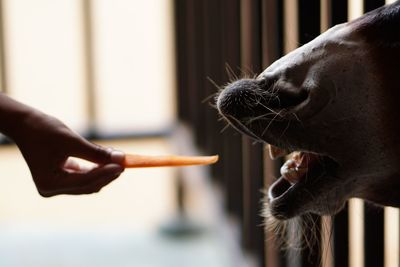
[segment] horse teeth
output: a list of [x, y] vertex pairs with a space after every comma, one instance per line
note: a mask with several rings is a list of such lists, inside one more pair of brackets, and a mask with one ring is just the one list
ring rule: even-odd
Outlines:
[[269, 151], [269, 155], [272, 160], [274, 160], [278, 158], [282, 157], [288, 154], [288, 152], [284, 149], [282, 149], [280, 148], [269, 144], [268, 147]]
[[294, 184], [298, 182], [304, 175], [307, 171], [309, 169], [305, 168], [299, 168], [297, 165], [296, 161], [292, 159], [289, 159], [283, 164], [280, 170], [281, 175], [289, 182], [292, 184]]

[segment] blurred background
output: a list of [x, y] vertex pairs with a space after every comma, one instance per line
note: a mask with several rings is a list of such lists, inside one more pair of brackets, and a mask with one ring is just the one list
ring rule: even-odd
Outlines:
[[[92, 0], [0, 0], [0, 87], [2, 92], [60, 119], [73, 129], [94, 142], [128, 152], [147, 154], [220, 154], [220, 162], [210, 167], [167, 168], [126, 170], [119, 178], [97, 194], [84, 196], [60, 196], [44, 199], [37, 193], [28, 169], [17, 148], [6, 137], [1, 137], [0, 154], [2, 181], [0, 188], [0, 266], [11, 267], [79, 267], [104, 266], [177, 267], [181, 266], [236, 267], [331, 266], [342, 267], [380, 266], [399, 267], [399, 211], [395, 209], [372, 209], [359, 200], [351, 200], [344, 210], [334, 218], [314, 216], [315, 227], [324, 229], [319, 236], [317, 246], [303, 251], [282, 251], [275, 244], [272, 233], [264, 232], [261, 215], [263, 190], [276, 178], [281, 162], [271, 162], [264, 154], [264, 147], [238, 134], [221, 122], [215, 109], [209, 105], [218, 88], [236, 76], [256, 74], [275, 60], [318, 35], [331, 26], [357, 17], [370, 10], [393, 1], [374, 0]], [[311, 234], [310, 229], [288, 229], [287, 235], [295, 235], [302, 231]]]
[[[176, 105], [174, 12], [173, 1], [163, 0], [142, 1], [138, 0], [3, 0], [1, 4], [1, 90], [16, 99], [57, 117], [77, 132], [97, 143], [128, 152], [155, 155], [176, 153], [180, 151], [174, 136], [177, 124]], [[181, 215], [177, 202], [177, 171], [171, 168], [126, 170], [120, 178], [97, 194], [85, 196], [62, 196], [46, 199], [40, 197], [36, 190], [27, 167], [17, 148], [4, 139], [0, 149], [2, 184], [0, 188], [0, 266], [30, 266], [34, 267], [75, 266], [233, 266], [230, 241], [217, 228], [216, 204], [210, 199], [202, 200], [209, 193], [203, 183], [204, 175], [195, 175], [203, 169], [188, 168], [192, 174], [187, 178], [196, 184], [196, 191], [185, 198], [193, 222], [179, 224]], [[179, 227], [184, 228], [181, 235]]]

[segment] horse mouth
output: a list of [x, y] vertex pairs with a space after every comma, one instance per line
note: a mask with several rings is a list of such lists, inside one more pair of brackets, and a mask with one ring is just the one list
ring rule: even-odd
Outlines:
[[[340, 193], [338, 187], [337, 171], [339, 166], [337, 162], [327, 155], [320, 154], [309, 150], [293, 150], [293, 146], [299, 148], [290, 142], [283, 133], [294, 131], [290, 127], [286, 127], [289, 118], [286, 116], [266, 117], [261, 115], [267, 103], [261, 103], [258, 97], [258, 104], [252, 104], [249, 109], [242, 104], [247, 104], [245, 100], [237, 99], [233, 99], [232, 95], [225, 94], [219, 97], [217, 105], [221, 114], [229, 123], [234, 128], [241, 133], [250, 137], [259, 142], [269, 145], [270, 155], [271, 159], [285, 158], [286, 160], [280, 169], [281, 175], [269, 188], [268, 193], [268, 198], [271, 215], [280, 220], [284, 220], [310, 212], [320, 214], [334, 214], [340, 209], [345, 201], [338, 200]], [[250, 100], [253, 101], [252, 96], [249, 92], [245, 92]], [[245, 93], [236, 91], [235, 96]], [[290, 140], [297, 136], [292, 133]], [[270, 146], [269, 143], [275, 144]], [[228, 97], [232, 98], [227, 100]]]
[[[269, 187], [268, 194], [268, 199], [270, 203], [271, 214], [276, 218], [282, 220], [289, 219], [307, 212], [312, 212], [322, 215], [335, 213], [341, 208], [342, 203], [335, 200], [337, 186], [335, 184], [337, 180], [335, 178], [338, 164], [328, 156], [318, 154], [311, 152], [297, 151], [286, 156], [287, 159], [280, 169], [281, 176]], [[277, 147], [270, 146], [270, 152]]]
[[287, 148], [281, 148], [274, 145], [270, 145], [259, 136], [237, 119], [228, 115], [225, 117], [229, 124], [234, 128], [241, 133], [248, 136], [257, 141], [268, 145], [270, 158], [274, 160], [285, 158], [286, 160], [281, 167], [280, 172], [281, 176], [268, 188], [268, 199], [271, 213], [276, 219], [285, 220], [297, 216], [307, 212], [312, 212], [320, 214], [332, 214], [337, 212], [341, 206], [341, 202], [330, 199], [332, 195], [337, 195], [334, 191], [337, 187], [336, 172], [338, 168], [338, 163], [329, 156], [307, 151], [292, 151]]

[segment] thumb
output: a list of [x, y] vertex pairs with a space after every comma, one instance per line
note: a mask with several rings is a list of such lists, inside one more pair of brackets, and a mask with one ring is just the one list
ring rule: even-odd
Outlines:
[[100, 164], [115, 163], [121, 165], [123, 164], [125, 158], [125, 154], [121, 151], [115, 150], [111, 148], [107, 148], [90, 142], [87, 140], [82, 138], [76, 145], [72, 148], [71, 155], [72, 156], [80, 158], [96, 163]]

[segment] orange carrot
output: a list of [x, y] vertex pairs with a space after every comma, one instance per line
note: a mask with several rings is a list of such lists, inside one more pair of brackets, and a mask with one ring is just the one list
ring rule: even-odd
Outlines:
[[178, 166], [201, 165], [205, 165], [212, 164], [218, 161], [218, 155], [210, 156], [179, 156], [175, 155], [155, 156], [140, 155], [130, 154], [125, 154], [124, 166], [127, 168], [153, 167], [174, 166]]

